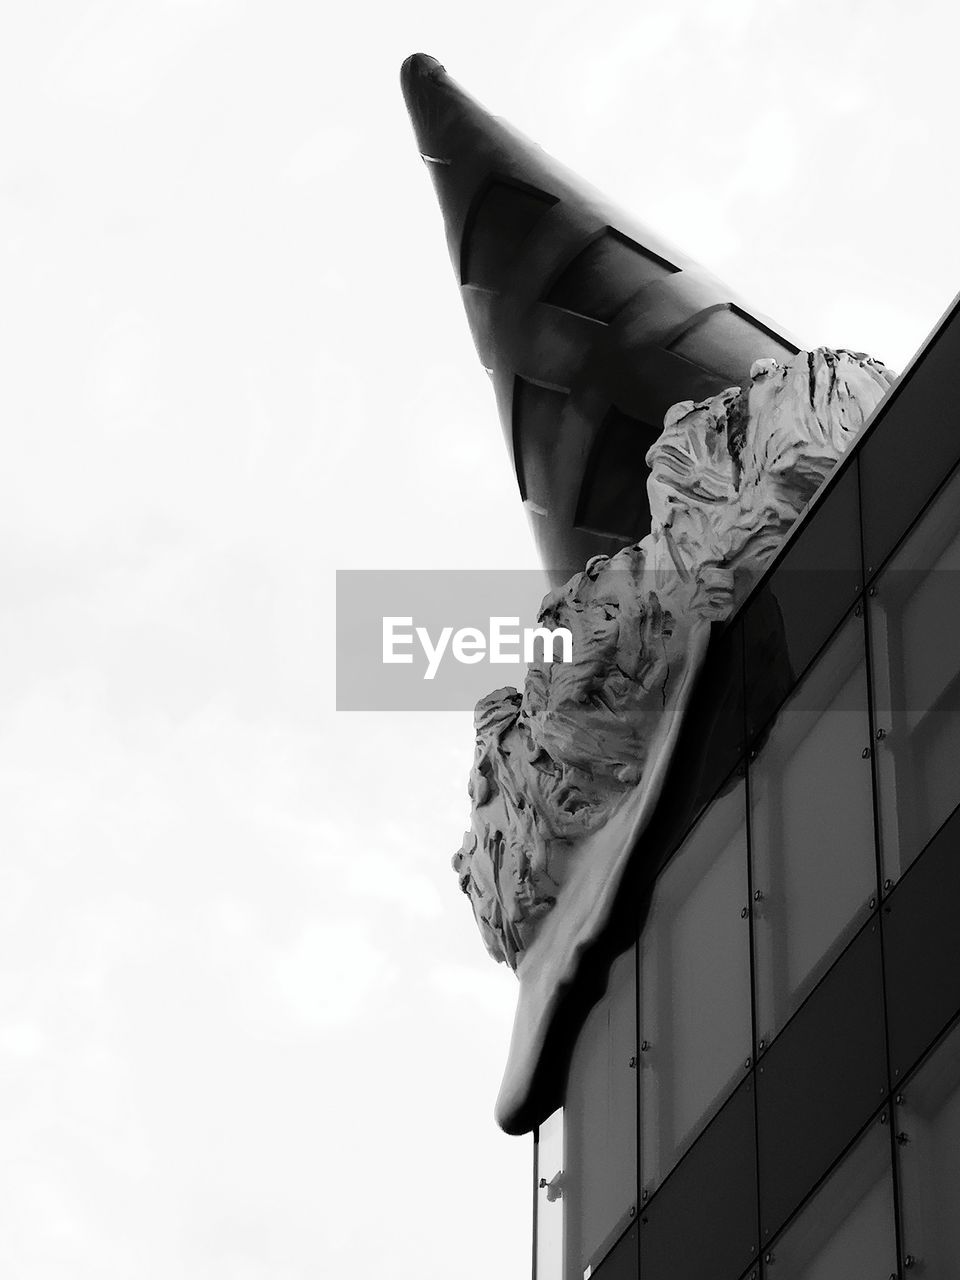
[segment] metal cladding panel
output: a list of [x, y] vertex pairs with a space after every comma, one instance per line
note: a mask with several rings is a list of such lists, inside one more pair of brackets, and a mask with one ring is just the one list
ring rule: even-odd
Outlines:
[[[583, 460], [567, 467], [542, 467], [551, 484], [533, 516], [535, 535], [555, 586], [594, 554], [609, 554], [648, 528], [647, 468], [638, 453], [620, 487], [635, 488], [637, 516], [623, 540], [611, 540], [621, 522], [603, 508], [604, 478], [592, 470], [591, 528], [576, 527], [590, 451], [606, 415], [613, 409], [659, 430], [666, 410], [679, 400], [704, 398], [745, 380], [754, 358], [790, 355], [796, 345], [739, 306], [731, 290], [636, 221], [465, 93], [435, 60], [419, 53], [405, 62], [400, 79], [420, 149], [429, 169], [444, 216], [449, 249], [481, 361], [499, 383], [515, 376], [568, 389], [581, 411], [576, 421], [584, 439]], [[512, 422], [503, 419], [505, 433], [512, 439]]]
[[893, 392], [880, 419], [870, 431], [859, 452], [862, 486], [864, 556], [868, 576], [877, 570], [960, 458], [960, 434], [955, 407], [960, 399], [960, 304], [953, 308], [917, 365], [908, 371]]
[[607, 226], [564, 269], [547, 294], [546, 302], [609, 323], [639, 290], [676, 272], [679, 268], [637, 245], [621, 233]]
[[755, 1115], [752, 1079], [744, 1082], [688, 1154], [641, 1213], [640, 1246], [641, 1275], [648, 1280], [736, 1280], [757, 1255], [757, 1190], [755, 1148]]
[[[622, 335], [615, 335], [595, 350], [587, 375], [602, 385], [611, 402], [630, 415], [650, 422], [659, 436], [665, 414], [671, 406], [684, 400], [702, 401], [720, 393], [729, 386], [729, 379], [683, 356], [649, 343], [635, 347], [628, 344]], [[638, 489], [645, 491], [648, 470], [645, 466], [638, 478]]]
[[[858, 471], [854, 458], [796, 534], [772, 572], [744, 609], [748, 733], [752, 735], [761, 729], [846, 614], [851, 610], [862, 583], [859, 525], [859, 494]], [[776, 664], [781, 681], [766, 679], [772, 664]]]
[[960, 964], [958, 960], [958, 922], [960, 918], [960, 812], [958, 808], [886, 900], [883, 914], [891, 1067], [894, 1082], [901, 1080], [960, 1007]]
[[563, 455], [561, 444], [564, 432], [563, 420], [568, 398], [565, 391], [544, 387], [517, 377], [514, 390], [512, 443], [515, 469], [522, 498], [545, 512], [553, 486], [551, 482], [553, 470]]
[[694, 359], [735, 382], [741, 376], [744, 365], [752, 362], [752, 353], [756, 351], [758, 341], [768, 349], [770, 355], [781, 360], [789, 359], [794, 352], [792, 346], [759, 325], [754, 319], [735, 307], [713, 309], [701, 318], [670, 345], [671, 350]]
[[880, 935], [877, 917], [872, 918], [757, 1064], [757, 1083], [761, 1234], [766, 1245], [883, 1101], [888, 1089], [886, 1062]]
[[649, 508], [637, 491], [636, 476], [644, 464], [645, 455], [659, 434], [658, 430], [613, 408], [604, 420], [587, 469], [576, 515], [576, 524], [579, 529], [599, 532], [633, 541], [642, 538], [649, 530]]
[[557, 202], [556, 197], [536, 189], [497, 179], [493, 179], [483, 187], [473, 205], [462, 235], [460, 269], [461, 283], [496, 288], [528, 235]]
[[[606, 332], [601, 322], [540, 303], [531, 304], [525, 311], [515, 310], [502, 299], [497, 314], [500, 321], [498, 340], [502, 342], [505, 336], [510, 340], [510, 365], [522, 376], [572, 388], [578, 386], [583, 368], [589, 359], [592, 346]], [[499, 344], [494, 353], [495, 361], [501, 354]]]

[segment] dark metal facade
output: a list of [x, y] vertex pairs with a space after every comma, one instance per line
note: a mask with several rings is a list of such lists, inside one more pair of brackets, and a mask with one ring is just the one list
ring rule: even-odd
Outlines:
[[431, 175], [444, 218], [449, 251], [478, 353], [490, 377], [520, 491], [543, 563], [558, 586], [595, 554], [614, 554], [649, 530], [645, 455], [660, 433], [665, 410], [680, 400], [700, 400], [745, 381], [755, 358], [789, 358], [798, 348], [788, 335], [755, 312], [726, 285], [622, 210], [466, 93], [435, 59], [418, 53], [405, 61], [400, 79], [422, 158]]
[[556, 1097], [564, 1110], [541, 1127], [535, 1147], [535, 1270], [539, 1280], [593, 1276], [608, 1280], [777, 1280], [960, 1276], [960, 826], [960, 307], [955, 305], [898, 384], [737, 617], [714, 637], [696, 713], [623, 902], [606, 992], [592, 1003]]

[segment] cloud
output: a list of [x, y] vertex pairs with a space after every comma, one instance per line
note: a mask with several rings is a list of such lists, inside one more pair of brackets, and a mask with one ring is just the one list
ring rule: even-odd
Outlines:
[[303, 1022], [316, 1027], [335, 1027], [354, 1020], [368, 1012], [376, 997], [382, 997], [396, 978], [396, 973], [384, 950], [371, 939], [366, 921], [354, 918], [346, 920], [317, 921], [308, 925], [291, 945], [280, 950], [273, 963], [277, 991], [288, 1009]]
[[505, 1026], [510, 1026], [517, 995], [516, 978], [503, 966], [495, 966], [485, 955], [483, 967], [457, 963], [438, 965], [429, 972], [428, 981], [461, 1016], [470, 1019], [480, 1013]]
[[46, 1037], [42, 1029], [35, 1024], [27, 1022], [9, 1024], [0, 1028], [0, 1054], [6, 1054], [19, 1059], [35, 1058], [45, 1047]]
[[46, 91], [55, 99], [87, 103], [104, 103], [135, 108], [148, 100], [167, 71], [187, 52], [202, 33], [210, 27], [213, 12], [223, 6], [213, 3], [171, 3], [167, 0], [141, 0], [133, 6], [118, 0], [94, 0], [84, 11], [49, 62], [45, 82]]

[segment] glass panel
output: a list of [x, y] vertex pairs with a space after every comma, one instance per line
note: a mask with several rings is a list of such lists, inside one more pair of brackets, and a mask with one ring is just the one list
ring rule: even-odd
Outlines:
[[747, 866], [744, 785], [739, 783], [712, 804], [658, 878], [640, 938], [641, 1001], [640, 1006], [641, 1151], [643, 1188], [650, 1193], [661, 1182], [743, 1074], [751, 1049], [749, 932], [744, 915], [747, 899]]
[[586, 1268], [583, 1273], [583, 1280], [637, 1280], [639, 1269], [638, 1227], [635, 1222], [605, 1257], [599, 1268]]
[[757, 1064], [757, 1086], [761, 1232], [764, 1243], [771, 1239], [878, 1107], [888, 1090], [879, 926], [876, 917], [866, 925]]
[[957, 961], [957, 922], [960, 917], [960, 810], [956, 811], [889, 897], [884, 906], [884, 955], [891, 1068], [894, 1082], [902, 1080], [960, 1008], [960, 966]]
[[751, 736], [764, 726], [782, 697], [799, 678], [853, 604], [862, 586], [859, 521], [859, 488], [856, 462], [847, 465], [842, 475], [828, 481], [829, 488], [788, 547], [780, 564], [745, 611], [745, 648], [748, 732]]
[[757, 1226], [757, 1188], [753, 1081], [747, 1078], [656, 1195], [641, 1212], [640, 1238], [641, 1272], [644, 1280], [735, 1280], [758, 1253]]
[[632, 948], [612, 964], [607, 992], [589, 1014], [574, 1048], [564, 1100], [566, 1143], [564, 1166], [567, 1275], [580, 1278], [588, 1267], [597, 1265], [628, 1224], [636, 1205], [637, 1171], [637, 1091], [636, 948]]
[[644, 846], [652, 871], [675, 849], [742, 758], [744, 749], [742, 631], [738, 621], [712, 635], [701, 675], [681, 726], [674, 756], [661, 797], [644, 836]]
[[755, 955], [758, 1034], [768, 1045], [861, 925], [877, 887], [870, 764], [862, 752], [870, 740], [862, 618], [852, 617], [780, 712], [757, 759], [750, 764], [751, 844], [754, 872]]
[[960, 308], [956, 308], [922, 357], [893, 390], [875, 425], [865, 440], [859, 456], [863, 491], [863, 545], [868, 574], [878, 568], [960, 457], [960, 434], [957, 429], [956, 405], [960, 399]]
[[898, 1156], [900, 1165], [904, 1252], [912, 1257], [919, 1274], [933, 1278], [954, 1276], [960, 1264], [960, 1219], [956, 1209], [960, 1198], [960, 1030], [958, 1026], [929, 1057], [902, 1091], [903, 1103], [897, 1107]]
[[877, 744], [884, 876], [895, 881], [920, 852], [960, 800], [960, 773], [956, 765], [960, 750], [960, 475], [958, 471], [878, 580], [870, 611], [878, 729], [885, 735]]
[[537, 1146], [537, 1165], [538, 1179], [536, 1217], [536, 1280], [563, 1280], [564, 1209], [563, 1190], [563, 1110], [558, 1108], [539, 1128]]
[[696, 814], [716, 793], [724, 779], [728, 777], [742, 758], [744, 750], [743, 632], [738, 622], [712, 635], [697, 694], [691, 701], [674, 760], [674, 769], [684, 773], [676, 778], [678, 795], [676, 810]]
[[875, 1121], [806, 1207], [765, 1253], [767, 1280], [881, 1280], [897, 1273], [895, 1223], [889, 1128]]

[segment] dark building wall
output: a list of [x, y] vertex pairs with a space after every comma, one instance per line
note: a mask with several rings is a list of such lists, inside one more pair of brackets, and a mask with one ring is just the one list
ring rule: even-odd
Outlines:
[[535, 1161], [540, 1280], [557, 1276], [657, 1280], [793, 1280], [800, 1277], [960, 1276], [960, 943], [960, 428], [960, 308], [954, 307], [830, 482], [740, 614], [714, 639], [700, 707], [640, 861], [649, 873], [634, 880], [621, 908], [620, 955], [576, 1042], [564, 1092], [564, 1111], [542, 1127]]

